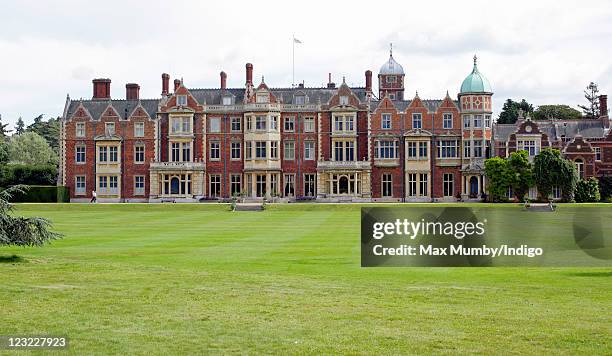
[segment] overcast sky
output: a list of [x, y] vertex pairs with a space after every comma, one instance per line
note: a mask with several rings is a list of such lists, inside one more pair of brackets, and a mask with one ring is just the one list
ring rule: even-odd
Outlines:
[[507, 2], [475, 1], [420, 2], [366, 1], [337, 2], [327, 1], [175, 1], [155, 2], [106, 0], [87, 3], [80, 1], [4, 1], [0, 15], [0, 112], [3, 122], [13, 123], [22, 115], [27, 125], [41, 112], [47, 117], [61, 115], [67, 93], [74, 99], [92, 97], [91, 79], [98, 77], [112, 78], [111, 93], [114, 98], [125, 98], [125, 83], [136, 82], [141, 85], [141, 98], [158, 98], [161, 91], [161, 72], [168, 72], [172, 79], [183, 77], [187, 87], [218, 87], [220, 70], [228, 72], [228, 86], [244, 87], [244, 63], [253, 62], [256, 83], [263, 76], [270, 87], [290, 87], [292, 76], [292, 34], [304, 43], [296, 46], [296, 81], [304, 81], [306, 86], [319, 86], [327, 81], [327, 73], [331, 72], [336, 83], [345, 75], [348, 85], [364, 86], [364, 70], [371, 69], [375, 75], [388, 57], [389, 42], [393, 42], [394, 56], [406, 72], [406, 98], [412, 98], [417, 89], [421, 98], [442, 98], [447, 90], [455, 98], [462, 81], [471, 71], [473, 54], [478, 54], [480, 71], [489, 79], [495, 93], [494, 100], [497, 115], [505, 98], [525, 99], [535, 104], [565, 103], [574, 106], [584, 101], [582, 90], [592, 80], [599, 84], [601, 93], [612, 94], [612, 7], [608, 1], [517, 1]]

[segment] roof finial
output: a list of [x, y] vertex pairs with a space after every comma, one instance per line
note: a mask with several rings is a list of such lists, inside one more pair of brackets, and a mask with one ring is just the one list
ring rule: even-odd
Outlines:
[[346, 84], [345, 80], [345, 76], [343, 76], [343, 84]]
[[394, 44], [390, 43], [390, 57], [392, 57], [393, 45]]
[[264, 82], [264, 75], [262, 75], [262, 79], [261, 80], [263, 84]]
[[475, 54], [473, 58], [474, 62], [474, 66], [478, 65], [477, 64], [477, 55]]

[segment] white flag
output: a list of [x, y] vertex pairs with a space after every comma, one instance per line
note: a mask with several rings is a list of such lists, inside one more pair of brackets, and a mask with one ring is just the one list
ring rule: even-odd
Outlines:
[[294, 43], [302, 44], [302, 42], [294, 37], [294, 39], [293, 37]]

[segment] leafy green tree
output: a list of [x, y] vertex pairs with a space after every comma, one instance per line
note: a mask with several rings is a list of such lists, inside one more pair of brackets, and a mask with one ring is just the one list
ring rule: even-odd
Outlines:
[[524, 98], [520, 102], [516, 102], [511, 99], [507, 99], [503, 106], [502, 110], [499, 115], [497, 123], [502, 124], [514, 124], [518, 120], [519, 114], [519, 110], [523, 111], [524, 115], [531, 114], [534, 110], [533, 105], [529, 104]]
[[585, 118], [589, 118], [591, 119], [600, 117], [599, 98], [599, 92], [597, 84], [591, 81], [584, 92], [585, 94], [585, 98], [589, 104], [585, 105], [577, 105], [583, 110]]
[[0, 245], [31, 246], [40, 246], [51, 241], [63, 237], [59, 234], [50, 230], [52, 225], [49, 220], [38, 217], [23, 217], [14, 215], [14, 206], [9, 202], [11, 197], [16, 193], [22, 192], [28, 187], [22, 186], [15, 186], [4, 190], [0, 191]]
[[564, 119], [581, 119], [583, 114], [579, 111], [567, 105], [541, 105], [534, 111], [532, 115], [532, 119], [537, 120]]
[[60, 123], [59, 118], [51, 118], [47, 121], [43, 121], [43, 116], [42, 114], [35, 118], [33, 123], [27, 127], [26, 132], [34, 132], [44, 138], [55, 152], [57, 154], [59, 154], [59, 145], [60, 127]]
[[2, 117], [0, 113], [0, 139], [6, 138], [8, 133], [12, 130], [10, 130], [7, 129], [8, 124], [3, 124], [2, 121]]
[[8, 144], [7, 143], [4, 139], [0, 138], [0, 169], [4, 165], [9, 162]]
[[579, 180], [576, 185], [575, 194], [575, 198], [576, 202], [598, 202], [601, 198], [599, 188], [599, 184], [597, 178], [592, 177], [587, 180]]
[[25, 132], [25, 125], [23, 120], [20, 116], [15, 126], [15, 133], [19, 135]]
[[523, 201], [528, 192], [530, 187], [534, 186], [535, 180], [533, 170], [533, 166], [529, 160], [528, 151], [523, 150], [511, 153], [508, 159], [508, 163], [513, 176], [512, 185], [514, 194], [519, 201]]
[[612, 176], [604, 176], [599, 178], [599, 190], [601, 195], [601, 199], [606, 201], [611, 199], [612, 197]]
[[576, 168], [572, 162], [561, 157], [560, 151], [556, 149], [544, 148], [534, 159], [534, 176], [536, 185], [541, 198], [547, 200], [554, 186], [558, 186], [561, 188], [564, 201], [573, 201], [577, 178]]
[[514, 176], [510, 166], [508, 160], [500, 157], [494, 157], [485, 160], [485, 172], [488, 183], [489, 200], [496, 202], [507, 200], [506, 193], [508, 189], [512, 184]]
[[17, 163], [33, 165], [38, 165], [57, 164], [59, 160], [58, 156], [51, 148], [45, 139], [34, 132], [27, 132], [21, 135], [15, 135], [11, 137], [8, 147], [9, 159], [12, 163]]

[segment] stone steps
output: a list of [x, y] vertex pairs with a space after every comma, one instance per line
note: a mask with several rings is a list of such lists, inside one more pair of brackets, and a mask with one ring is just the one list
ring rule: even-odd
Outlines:
[[238, 203], [237, 205], [236, 203], [236, 207], [235, 211], [263, 211], [263, 208], [261, 203]]

